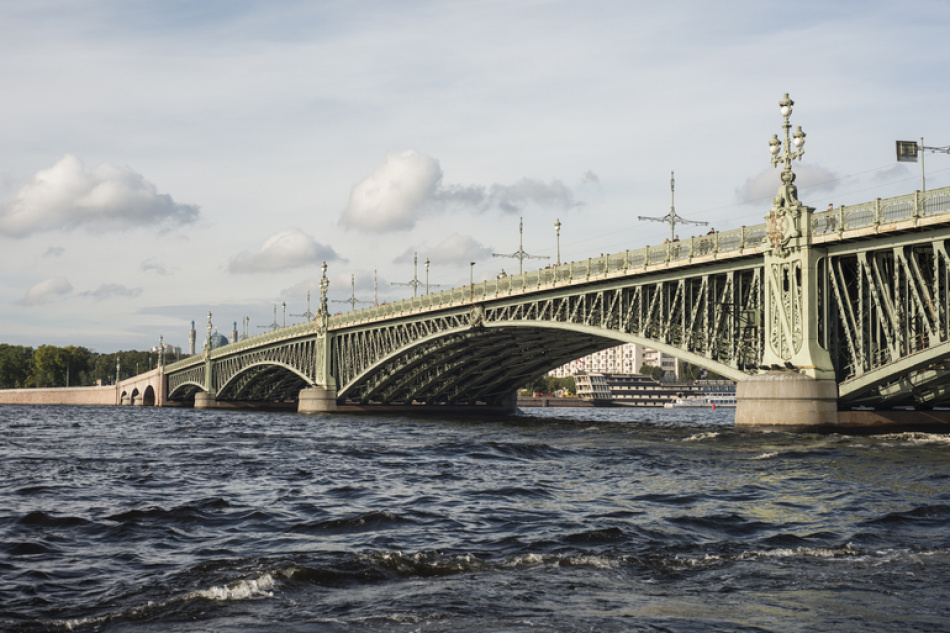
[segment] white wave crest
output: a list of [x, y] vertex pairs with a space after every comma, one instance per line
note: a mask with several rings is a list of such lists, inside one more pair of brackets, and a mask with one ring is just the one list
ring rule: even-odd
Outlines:
[[577, 566], [592, 567], [598, 569], [612, 569], [619, 566], [619, 560], [599, 556], [581, 555], [579, 556], [570, 556], [563, 558], [560, 562], [560, 566]]
[[759, 455], [752, 458], [754, 460], [764, 460], [771, 459], [778, 456], [780, 454], [777, 452], [771, 452], [765, 453]]
[[539, 565], [545, 562], [545, 557], [539, 554], [530, 553], [530, 554], [519, 555], [511, 558], [504, 563], [503, 567], [516, 567], [524, 565]]
[[670, 561], [672, 566], [677, 569], [684, 569], [694, 567], [707, 566], [721, 562], [724, 560], [721, 556], [713, 554], [706, 554], [701, 558], [690, 558], [677, 555]]
[[950, 434], [942, 434], [919, 432], [904, 432], [900, 433], [886, 434], [878, 436], [879, 439], [891, 442], [896, 442], [917, 445], [937, 444], [950, 445]]
[[691, 436], [682, 440], [682, 441], [686, 442], [693, 441], [700, 441], [708, 439], [712, 439], [719, 436], [721, 434], [717, 432], [703, 432]]
[[739, 560], [758, 558], [833, 558], [854, 557], [862, 554], [850, 543], [848, 543], [843, 546], [830, 548], [818, 547], [778, 548], [770, 550], [758, 550], [749, 552], [739, 556]]
[[225, 586], [217, 586], [194, 592], [191, 596], [219, 601], [242, 600], [259, 596], [273, 597], [273, 590], [276, 583], [271, 573], [266, 573], [255, 579], [247, 579]]

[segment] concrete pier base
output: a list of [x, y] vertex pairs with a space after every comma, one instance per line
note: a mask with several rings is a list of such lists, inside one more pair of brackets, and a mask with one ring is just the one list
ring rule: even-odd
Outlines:
[[195, 393], [194, 406], [195, 409], [214, 408], [216, 405], [216, 397], [214, 393], [204, 392], [199, 392]]
[[837, 383], [833, 380], [817, 380], [794, 371], [772, 371], [737, 383], [737, 407], [735, 417], [735, 426], [740, 429], [755, 430], [807, 431], [829, 429], [838, 425], [837, 396]]
[[337, 393], [336, 389], [328, 389], [320, 387], [314, 387], [301, 390], [298, 397], [298, 413], [308, 413], [329, 412], [337, 410]]
[[500, 405], [503, 413], [512, 414], [518, 412], [518, 394], [516, 390], [503, 399]]

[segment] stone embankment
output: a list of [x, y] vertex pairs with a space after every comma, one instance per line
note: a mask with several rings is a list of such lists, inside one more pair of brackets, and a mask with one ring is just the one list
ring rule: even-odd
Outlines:
[[42, 388], [8, 389], [0, 390], [0, 404], [49, 405], [117, 405], [117, 399], [116, 386], [109, 386]]

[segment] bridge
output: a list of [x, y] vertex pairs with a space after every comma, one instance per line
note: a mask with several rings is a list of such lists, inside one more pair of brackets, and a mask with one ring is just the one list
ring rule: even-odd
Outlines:
[[390, 407], [479, 407], [510, 411], [516, 390], [533, 379], [577, 357], [623, 343], [638, 343], [738, 381], [737, 426], [811, 428], [840, 425], [852, 408], [933, 410], [950, 402], [950, 187], [816, 212], [799, 200], [791, 161], [803, 155], [801, 129], [790, 135], [791, 99], [782, 101], [785, 144], [773, 136], [773, 164], [782, 165], [781, 182], [765, 223], [553, 266], [331, 316], [327, 308], [327, 264], [323, 264], [320, 309], [313, 320], [212, 349], [210, 312], [205, 352], [163, 367], [167, 402], [209, 407], [230, 403], [294, 403], [299, 411], [374, 410]]

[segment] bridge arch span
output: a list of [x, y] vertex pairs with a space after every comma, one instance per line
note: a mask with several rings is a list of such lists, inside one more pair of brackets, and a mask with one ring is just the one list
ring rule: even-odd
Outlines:
[[499, 404], [518, 388], [553, 369], [581, 356], [627, 342], [648, 346], [732, 378], [745, 378], [745, 374], [709, 359], [648, 339], [594, 326], [555, 322], [517, 320], [458, 327], [422, 337], [380, 358], [340, 386], [338, 400], [382, 404], [419, 402], [447, 404]]
[[285, 362], [269, 360], [261, 360], [241, 366], [237, 372], [224, 378], [217, 391], [217, 397], [221, 399], [258, 402], [274, 402], [295, 400], [301, 389], [313, 386], [313, 381], [302, 369]]
[[168, 399], [175, 401], [180, 402], [192, 399], [197, 392], [204, 391], [204, 386], [198, 382], [192, 381], [184, 381], [175, 385], [168, 394]]

